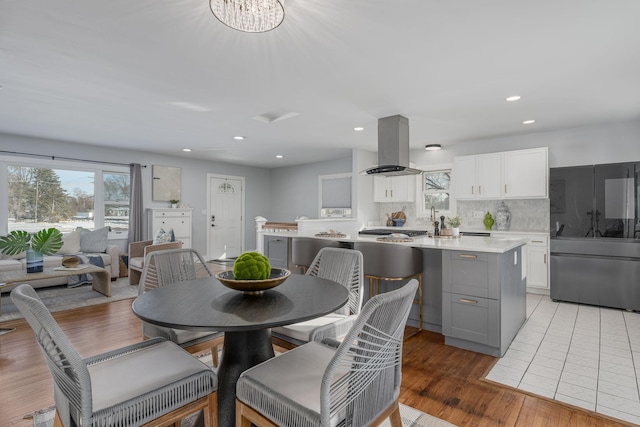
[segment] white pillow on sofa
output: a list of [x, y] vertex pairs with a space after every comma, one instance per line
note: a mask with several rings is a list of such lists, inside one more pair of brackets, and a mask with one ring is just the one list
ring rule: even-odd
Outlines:
[[58, 252], [58, 254], [66, 255], [69, 254], [76, 254], [80, 252], [81, 248], [81, 230], [77, 229], [67, 234], [63, 235], [62, 240], [63, 240], [63, 244], [62, 248]]
[[108, 240], [109, 226], [104, 227], [96, 230], [81, 229], [80, 242], [80, 251], [84, 253], [101, 253], [106, 252]]

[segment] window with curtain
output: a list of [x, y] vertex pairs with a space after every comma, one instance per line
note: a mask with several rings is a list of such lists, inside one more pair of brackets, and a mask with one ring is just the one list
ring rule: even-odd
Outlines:
[[54, 226], [64, 233], [74, 230], [78, 226], [91, 229], [110, 226], [112, 232], [128, 231], [129, 213], [129, 187], [130, 183], [128, 170], [111, 166], [108, 170], [97, 167], [83, 169], [68, 167], [61, 167], [55, 162], [35, 164], [7, 163], [8, 180], [6, 189], [8, 197], [7, 217], [8, 231], [17, 230], [35, 231]]

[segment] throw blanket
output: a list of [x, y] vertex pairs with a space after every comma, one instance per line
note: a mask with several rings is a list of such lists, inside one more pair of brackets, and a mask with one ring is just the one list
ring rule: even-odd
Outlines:
[[[74, 288], [85, 285], [92, 284], [92, 275], [88, 273], [84, 274], [81, 274], [69, 277], [67, 288]], [[97, 255], [76, 255], [79, 260], [80, 264], [89, 264], [94, 265], [98, 267], [104, 268], [104, 262], [101, 256]]]

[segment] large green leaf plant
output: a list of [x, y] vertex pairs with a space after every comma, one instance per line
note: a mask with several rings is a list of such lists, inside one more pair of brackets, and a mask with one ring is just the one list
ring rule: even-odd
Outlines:
[[63, 244], [62, 237], [62, 233], [58, 230], [54, 228], [50, 228], [41, 230], [32, 235], [25, 231], [21, 230], [17, 230], [11, 231], [8, 235], [0, 237], [0, 252], [9, 255], [16, 255], [29, 249], [46, 255], [50, 255], [54, 254], [62, 248]]

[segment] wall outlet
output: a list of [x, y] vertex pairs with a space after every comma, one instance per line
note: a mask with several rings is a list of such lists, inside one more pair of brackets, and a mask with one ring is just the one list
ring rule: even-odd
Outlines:
[[482, 219], [484, 216], [484, 212], [482, 211], [474, 211], [473, 214], [473, 218], [476, 219]]

